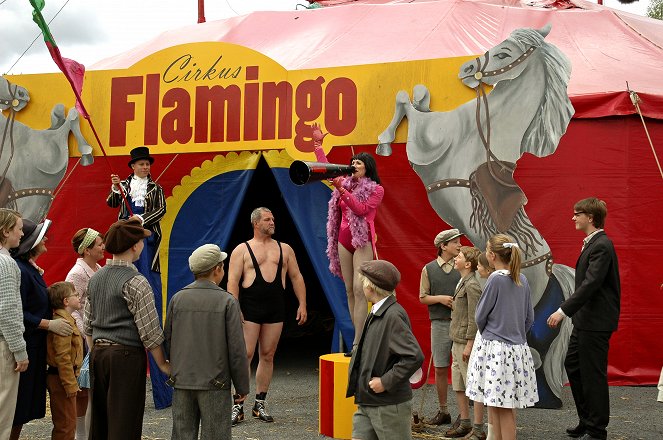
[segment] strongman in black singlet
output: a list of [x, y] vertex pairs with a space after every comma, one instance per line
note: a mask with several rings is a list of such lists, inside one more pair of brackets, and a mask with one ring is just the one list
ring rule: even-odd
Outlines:
[[248, 242], [244, 242], [250, 255], [255, 271], [255, 279], [251, 285], [245, 288], [240, 285], [240, 292], [239, 299], [241, 310], [245, 320], [260, 324], [278, 323], [284, 321], [285, 317], [285, 303], [284, 296], [285, 290], [283, 286], [282, 274], [283, 260], [283, 252], [280, 242], [277, 241], [280, 252], [278, 266], [275, 278], [272, 282], [267, 282], [263, 277], [257, 260]]

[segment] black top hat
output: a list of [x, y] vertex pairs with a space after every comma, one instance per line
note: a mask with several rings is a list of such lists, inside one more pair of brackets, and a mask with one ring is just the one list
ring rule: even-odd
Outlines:
[[22, 230], [24, 234], [20, 241], [20, 243], [18, 247], [11, 250], [13, 257], [19, 257], [27, 253], [35, 247], [43, 238], [51, 224], [51, 220], [45, 218], [44, 222], [37, 224], [28, 219], [23, 219], [23, 226]]
[[131, 159], [128, 163], [129, 168], [135, 162], [139, 160], [149, 160], [150, 164], [153, 164], [154, 158], [150, 154], [149, 148], [144, 146], [140, 146], [135, 148], [130, 151]]

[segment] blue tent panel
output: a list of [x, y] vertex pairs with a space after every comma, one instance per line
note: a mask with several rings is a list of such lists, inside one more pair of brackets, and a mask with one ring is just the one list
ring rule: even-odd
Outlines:
[[[327, 206], [331, 193], [329, 188], [324, 184], [320, 182], [299, 186], [294, 185], [290, 180], [287, 168], [271, 166], [272, 171], [283, 196], [286, 205], [305, 246], [313, 266], [335, 318], [335, 326], [332, 344], [332, 351], [339, 351], [341, 347], [338, 337], [340, 331], [346, 347], [351, 346], [354, 336], [354, 330], [350, 317], [344, 283], [329, 271], [329, 261], [326, 255], [327, 237], [326, 231], [327, 211]], [[308, 296], [316, 292], [307, 292]]]

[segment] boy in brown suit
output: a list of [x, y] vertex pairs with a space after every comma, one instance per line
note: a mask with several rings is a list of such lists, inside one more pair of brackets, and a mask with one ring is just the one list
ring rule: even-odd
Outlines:
[[469, 359], [477, 332], [477, 325], [475, 319], [476, 308], [481, 294], [481, 287], [475, 275], [477, 267], [480, 250], [475, 247], [463, 246], [454, 261], [454, 267], [460, 274], [461, 278], [455, 290], [451, 315], [450, 336], [453, 342], [452, 351], [452, 386], [455, 393], [460, 416], [460, 424], [446, 431], [444, 436], [452, 438], [464, 437], [474, 439], [485, 439], [486, 437], [483, 431], [483, 408], [477, 408], [475, 402], [475, 424], [473, 430], [469, 414], [469, 402], [465, 392], [468, 364]]
[[50, 397], [50, 405], [53, 425], [52, 440], [74, 440], [76, 427], [76, 398], [79, 387], [77, 380], [83, 359], [83, 340], [71, 313], [81, 308], [80, 301], [73, 284], [69, 282], [56, 282], [48, 288], [48, 292], [51, 304], [54, 309], [54, 319], [60, 318], [65, 320], [72, 326], [73, 332], [70, 336], [61, 336], [49, 331], [47, 338], [47, 362], [48, 366], [47, 385]]

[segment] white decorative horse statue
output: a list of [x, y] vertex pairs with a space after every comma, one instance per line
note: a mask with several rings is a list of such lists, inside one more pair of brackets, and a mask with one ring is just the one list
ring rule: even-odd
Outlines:
[[8, 117], [1, 113], [0, 120], [0, 184], [0, 206], [18, 210], [24, 217], [39, 223], [45, 218], [54, 197], [53, 193], [65, 174], [69, 157], [68, 139], [70, 131], [74, 134], [81, 156], [81, 164], [85, 166], [93, 162], [92, 149], [80, 131], [78, 110], [72, 108], [66, 117], [63, 104], [57, 104], [53, 109], [51, 115], [51, 128], [44, 130], [35, 130], [15, 120], [15, 113], [23, 109], [28, 103], [30, 98], [27, 90], [20, 86], [11, 84], [5, 78], [0, 76], [0, 111], [10, 110]]
[[[560, 407], [564, 370], [563, 363], [571, 330], [570, 319], [557, 331], [549, 330], [545, 320], [574, 289], [574, 270], [566, 266], [553, 264], [549, 246], [527, 217], [524, 209], [527, 199], [512, 177], [516, 161], [526, 152], [542, 157], [554, 153], [574, 111], [566, 92], [571, 69], [570, 62], [560, 50], [543, 40], [551, 30], [549, 25], [541, 30], [517, 29], [507, 39], [479, 57], [462, 65], [458, 76], [465, 85], [477, 91], [477, 99], [466, 103], [449, 112], [434, 112], [429, 109], [430, 97], [428, 89], [421, 84], [414, 87], [412, 103], [406, 91], [398, 91], [394, 116], [388, 127], [378, 138], [377, 155], [390, 155], [396, 129], [405, 116], [408, 120], [407, 155], [412, 167], [426, 186], [430, 204], [445, 222], [461, 230], [475, 244], [484, 249], [490, 235], [500, 232], [515, 237], [524, 253], [523, 271], [529, 282], [535, 307], [535, 324], [528, 337], [537, 366], [541, 407]], [[484, 84], [495, 86], [488, 94], [484, 90]]]

